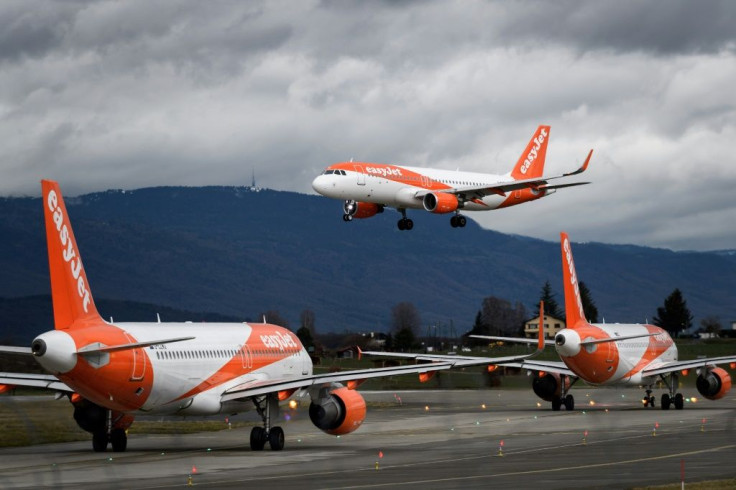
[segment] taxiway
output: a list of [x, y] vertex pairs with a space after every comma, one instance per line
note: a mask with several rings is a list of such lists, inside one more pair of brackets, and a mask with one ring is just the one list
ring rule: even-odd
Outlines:
[[[249, 450], [249, 429], [235, 429], [184, 435], [130, 435], [127, 453], [93, 453], [89, 441], [0, 449], [0, 488], [170, 488], [187, 486], [190, 476], [193, 486], [215, 488], [336, 488], [487, 488], [491, 485], [514, 488], [624, 488], [680, 482], [683, 468], [686, 482], [736, 478], [736, 395], [731, 393], [721, 400], [688, 402], [683, 411], [640, 408], [639, 390], [575, 389], [577, 410], [554, 412], [527, 390], [363, 392], [369, 404], [366, 421], [357, 432], [338, 438], [321, 433], [308, 422], [307, 406], [281, 413], [290, 419], [280, 422], [286, 433], [286, 447], [280, 452]], [[247, 419], [257, 421], [252, 413]]]

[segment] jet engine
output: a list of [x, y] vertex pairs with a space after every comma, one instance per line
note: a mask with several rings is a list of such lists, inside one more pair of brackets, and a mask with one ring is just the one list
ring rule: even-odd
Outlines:
[[454, 194], [442, 193], [427, 193], [423, 199], [423, 205], [426, 210], [433, 213], [440, 214], [448, 213], [456, 211], [460, 207], [460, 203], [458, 199]]
[[346, 200], [343, 206], [343, 210], [346, 216], [358, 219], [368, 218], [383, 212], [384, 208], [382, 205], [372, 203], [349, 200]]
[[707, 399], [714, 400], [722, 398], [731, 389], [731, 377], [723, 368], [715, 368], [699, 375], [696, 381], [696, 386], [699, 393]]
[[[535, 372], [532, 383], [532, 387], [535, 394], [542, 399], [550, 402], [562, 395], [562, 382], [559, 374], [555, 373]], [[569, 389], [570, 384], [569, 377], [565, 377], [565, 386], [566, 390]]]
[[80, 428], [91, 433], [106, 429], [107, 419], [107, 409], [96, 404], [75, 394], [71, 396], [71, 401], [74, 407], [74, 411], [73, 415], [74, 419]]
[[362, 396], [356, 391], [343, 387], [325, 393], [319, 398], [313, 400], [309, 408], [310, 419], [317, 428], [331, 435], [343, 435], [354, 431], [359, 428], [366, 416], [366, 404]]

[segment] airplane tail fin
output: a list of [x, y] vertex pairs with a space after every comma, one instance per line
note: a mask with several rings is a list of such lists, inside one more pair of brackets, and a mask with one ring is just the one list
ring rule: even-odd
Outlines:
[[57, 181], [42, 180], [42, 199], [44, 207], [45, 224], [55, 325], [55, 329], [68, 329], [79, 320], [101, 320], [95, 305], [65, 205]]
[[538, 127], [535, 133], [517, 162], [510, 175], [514, 180], [520, 180], [541, 177], [543, 173], [546, 155], [547, 144], [549, 139], [550, 127], [542, 125]]
[[567, 328], [575, 329], [578, 325], [587, 323], [582, 304], [578, 282], [571, 247], [568, 236], [565, 232], [561, 232], [561, 247], [564, 296]]

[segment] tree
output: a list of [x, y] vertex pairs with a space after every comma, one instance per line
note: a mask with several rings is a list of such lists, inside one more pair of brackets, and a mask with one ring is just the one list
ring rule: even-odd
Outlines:
[[481, 310], [477, 313], [473, 327], [469, 334], [478, 335], [493, 335], [497, 336], [518, 335], [523, 326], [527, 313], [523, 305], [518, 302], [513, 306], [509, 301], [501, 298], [491, 296], [484, 299], [482, 303]]
[[313, 311], [308, 309], [304, 309], [300, 315], [300, 329], [304, 328], [308, 329], [313, 338], [316, 332], [315, 329], [315, 315]]
[[414, 347], [416, 337], [421, 324], [420, 316], [415, 306], [409, 302], [400, 302], [391, 309], [392, 319], [393, 344], [394, 348], [401, 351], [410, 350]]
[[590, 292], [588, 288], [584, 282], [579, 282], [579, 289], [583, 308], [587, 321], [591, 323], [598, 323], [598, 311], [596, 306], [593, 300]]
[[401, 302], [394, 306], [391, 311], [392, 317], [392, 331], [396, 333], [406, 329], [410, 330], [414, 337], [416, 336], [420, 328], [421, 322], [419, 314], [415, 306], [409, 302]]
[[702, 330], [706, 333], [712, 334], [718, 336], [722, 329], [722, 325], [719, 318], [711, 315], [701, 319], [700, 323]]
[[664, 301], [664, 306], [657, 308], [657, 314], [653, 320], [654, 324], [663, 328], [669, 332], [672, 337], [676, 337], [678, 333], [691, 327], [693, 318], [679, 289], [675, 289]]
[[539, 301], [543, 301], [544, 303], [544, 312], [546, 316], [551, 316], [558, 319], [564, 319], [564, 313], [560, 308], [555, 298], [555, 293], [553, 293], [549, 281], [546, 281], [541, 292], [540, 298], [534, 306], [532, 311], [538, 311], [539, 305]]

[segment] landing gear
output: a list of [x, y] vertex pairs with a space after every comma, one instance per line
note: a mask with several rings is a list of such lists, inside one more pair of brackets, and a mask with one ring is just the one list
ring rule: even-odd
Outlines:
[[406, 210], [404, 209], [399, 209], [399, 213], [400, 211], [402, 215], [402, 217], [397, 223], [398, 229], [402, 231], [406, 230], [410, 230], [413, 229], [413, 221], [410, 219], [406, 217]]
[[459, 214], [455, 214], [457, 215], [452, 216], [450, 220], [450, 225], [454, 228], [460, 227], [461, 228], [466, 226], [467, 221], [465, 217]]
[[568, 393], [569, 389], [576, 383], [579, 378], [575, 378], [568, 386], [567, 375], [560, 375], [560, 388], [561, 394], [558, 398], [556, 395], [552, 400], [552, 407], [553, 411], [559, 411], [563, 405], [567, 411], [574, 411], [574, 396]]
[[680, 393], [675, 393], [678, 386], [678, 378], [677, 373], [674, 372], [669, 374], [669, 382], [665, 375], [660, 375], [660, 377], [670, 391], [662, 395], [661, 400], [661, 406], [663, 410], [668, 410], [673, 403], [675, 409], [680, 410], [684, 409], [684, 396]]
[[343, 219], [345, 222], [349, 222], [353, 220], [353, 216], [349, 214], [343, 214]]
[[114, 452], [124, 452], [127, 447], [127, 435], [125, 429], [113, 429], [110, 434], [110, 441], [112, 448]]
[[278, 451], [283, 449], [285, 440], [283, 428], [279, 427], [271, 427], [271, 420], [278, 416], [279, 407], [278, 402], [278, 398], [276, 394], [269, 394], [265, 396], [255, 397], [252, 400], [258, 413], [261, 417], [263, 421], [263, 427], [254, 427], [251, 432], [250, 437], [250, 446], [253, 451], [262, 451], [267, 441], [273, 451]]
[[655, 398], [652, 394], [651, 396], [652, 390], [650, 389], [646, 389], [646, 395], [643, 397], [642, 402], [644, 407], [650, 407], [654, 408], [655, 406]]
[[108, 440], [108, 435], [107, 430], [106, 428], [98, 430], [93, 433], [93, 440], [92, 438], [93, 450], [96, 452], [104, 452], [107, 450]]

